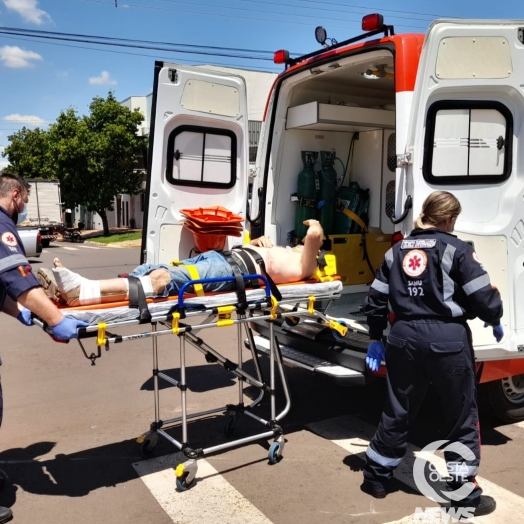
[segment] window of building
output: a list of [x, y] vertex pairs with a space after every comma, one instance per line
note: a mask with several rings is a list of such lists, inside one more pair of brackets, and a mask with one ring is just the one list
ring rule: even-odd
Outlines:
[[236, 183], [237, 144], [236, 135], [230, 130], [185, 125], [177, 127], [168, 137], [166, 177], [169, 182], [176, 185], [205, 187], [230, 188]]
[[426, 130], [423, 171], [424, 179], [435, 184], [457, 184], [487, 182], [499, 182], [508, 178], [511, 173], [513, 122], [512, 115], [505, 105], [495, 102], [462, 101], [446, 101], [433, 104], [429, 109]]

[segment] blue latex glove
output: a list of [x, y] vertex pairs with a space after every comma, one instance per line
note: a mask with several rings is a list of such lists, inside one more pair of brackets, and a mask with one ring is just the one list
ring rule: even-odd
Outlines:
[[502, 324], [497, 325], [499, 326], [493, 326], [493, 335], [498, 343], [499, 342], [500, 342], [504, 336], [504, 332], [503, 329]]
[[31, 312], [28, 308], [23, 307], [21, 311], [19, 313], [17, 317], [18, 320], [23, 324], [27, 326], [32, 326], [33, 322], [31, 316]]
[[58, 340], [69, 340], [73, 338], [78, 338], [77, 328], [82, 327], [87, 327], [89, 324], [86, 322], [69, 317], [65, 317], [62, 321], [55, 325], [50, 327], [51, 332], [54, 338]]
[[486, 323], [485, 322], [484, 327], [492, 327], [493, 331], [493, 335], [498, 343], [499, 342], [500, 342], [504, 336], [504, 332], [503, 329], [502, 324], [500, 324], [496, 326], [491, 326], [490, 324]]
[[383, 344], [380, 340], [369, 343], [366, 358], [366, 364], [371, 371], [378, 371], [381, 366], [381, 362], [385, 357], [385, 349]]

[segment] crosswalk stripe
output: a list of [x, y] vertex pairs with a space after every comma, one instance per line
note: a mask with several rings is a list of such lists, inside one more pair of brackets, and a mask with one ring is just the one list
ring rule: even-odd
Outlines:
[[[362, 454], [363, 458], [369, 441], [375, 432], [375, 427], [355, 417], [348, 415], [318, 422], [307, 425], [309, 429], [320, 436], [330, 440], [353, 455]], [[477, 476], [477, 481], [482, 487], [485, 493], [495, 498], [497, 505], [496, 512], [483, 517], [475, 517], [475, 521], [484, 524], [502, 524], [513, 521], [516, 515], [524, 514], [524, 498], [509, 491], [484, 478]], [[420, 449], [408, 443], [406, 456], [394, 473], [396, 478], [413, 489], [418, 491], [413, 479], [413, 467], [414, 461]], [[443, 458], [433, 455], [431, 461], [442, 475], [446, 474], [445, 462]], [[409, 515], [399, 521], [391, 522], [386, 524], [410, 524], [414, 522], [424, 522], [413, 515]], [[427, 507], [434, 507], [435, 503], [425, 498], [428, 502]], [[418, 499], [413, 505], [421, 505]], [[431, 520], [431, 522], [441, 522], [438, 520]]]
[[264, 515], [221, 476], [215, 468], [204, 459], [199, 459], [196, 482], [189, 490], [182, 492], [176, 492], [176, 478], [173, 470], [178, 464], [187, 460], [183, 454], [179, 452], [173, 454], [142, 461], [133, 464], [137, 473], [161, 506], [172, 520], [178, 524], [214, 524], [218, 523], [237, 524], [273, 524]]

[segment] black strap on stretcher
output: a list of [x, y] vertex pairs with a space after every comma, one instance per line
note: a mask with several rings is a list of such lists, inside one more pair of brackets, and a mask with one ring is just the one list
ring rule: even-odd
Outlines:
[[282, 296], [276, 285], [266, 270], [264, 261], [260, 254], [254, 250], [247, 247], [242, 247], [242, 250], [246, 251], [252, 256], [255, 261], [260, 267], [264, 276], [265, 276], [269, 284], [270, 289], [272, 294], [278, 301], [282, 300]]
[[237, 264], [233, 258], [230, 251], [223, 251], [221, 254], [226, 260], [229, 264], [233, 272], [236, 282], [236, 287], [235, 291], [237, 295], [238, 301], [238, 306], [241, 310], [247, 308], [247, 300], [245, 288], [245, 283], [241, 272]]
[[151, 314], [147, 306], [147, 302], [141, 281], [136, 277], [132, 276], [128, 276], [129, 290], [129, 308], [135, 308], [139, 310], [139, 323], [149, 323], [151, 320]]

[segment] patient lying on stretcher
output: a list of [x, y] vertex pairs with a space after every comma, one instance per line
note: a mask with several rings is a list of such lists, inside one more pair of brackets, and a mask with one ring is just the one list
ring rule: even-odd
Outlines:
[[[194, 279], [184, 265], [195, 265], [199, 279], [220, 278], [234, 276], [234, 271], [230, 262], [235, 264], [242, 275], [257, 273], [264, 274], [257, 262], [257, 254], [262, 258], [266, 272], [276, 284], [297, 282], [311, 277], [315, 272], [317, 265], [317, 255], [323, 240], [323, 229], [317, 220], [308, 220], [303, 223], [309, 227], [301, 250], [293, 250], [273, 245], [269, 238], [261, 237], [252, 241], [247, 249], [233, 250], [229, 261], [219, 252], [211, 251], [202, 253], [195, 257], [181, 261], [181, 266], [172, 266], [165, 264], [150, 265], [146, 264], [137, 267], [130, 275], [139, 279], [146, 297], [154, 297], [177, 296], [182, 285]], [[49, 297], [64, 305], [75, 306], [115, 302], [127, 300], [129, 295], [129, 281], [126, 277], [101, 280], [90, 280], [64, 267], [58, 258], [54, 258], [54, 269], [39, 269], [37, 276]], [[204, 291], [226, 291], [234, 289], [236, 285], [235, 281], [221, 281], [203, 284]]]

